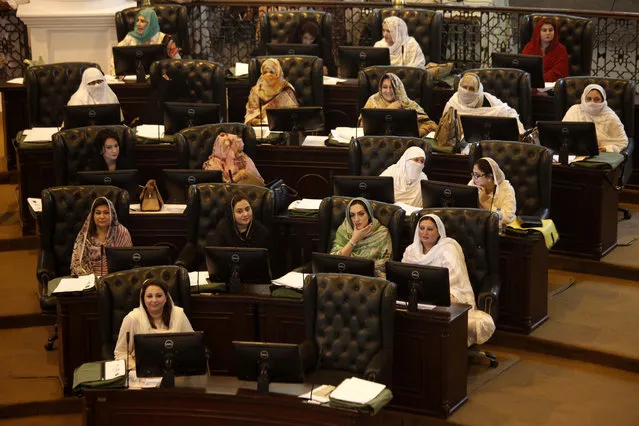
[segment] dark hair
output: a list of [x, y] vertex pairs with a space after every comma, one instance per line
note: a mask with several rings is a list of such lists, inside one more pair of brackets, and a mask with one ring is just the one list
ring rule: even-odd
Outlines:
[[492, 168], [487, 160], [483, 158], [480, 158], [480, 159], [476, 161], [474, 165], [478, 167], [479, 170], [483, 173], [487, 175], [493, 175], [493, 171]]
[[142, 301], [142, 304], [150, 323], [152, 328], [156, 328], [154, 321], [149, 312], [145, 302], [145, 294], [148, 287], [152, 286], [156, 286], [162, 289], [165, 295], [166, 301], [163, 308], [162, 317], [162, 321], [164, 325], [168, 328], [170, 327], [170, 321], [172, 309], [172, 305], [170, 302], [170, 298], [167, 285], [163, 282], [150, 279], [144, 280], [144, 282], [140, 291], [140, 297]]
[[307, 33], [311, 34], [315, 39], [313, 44], [317, 44], [321, 41], [319, 35], [320, 31], [320, 27], [316, 20], [312, 18], [308, 18], [303, 20], [298, 24], [294, 42], [298, 43], [302, 43], [303, 35]]
[[230, 203], [231, 207], [231, 210], [233, 210], [236, 204], [243, 200], [246, 200], [249, 204], [250, 205], [250, 201], [247, 195], [241, 192], [237, 192], [232, 198]]
[[102, 156], [102, 151], [104, 147], [105, 142], [109, 139], [114, 139], [120, 144], [119, 138], [116, 132], [112, 129], [106, 128], [99, 131], [94, 140], [95, 145], [98, 155]]
[[368, 224], [372, 223], [373, 218], [372, 213], [368, 209], [364, 202], [363, 202], [359, 200], [355, 200], [350, 203], [350, 204], [348, 208], [349, 210], [347, 213], [347, 217], [350, 217], [350, 208], [355, 205], [359, 205], [363, 207], [366, 212], [369, 216]]
[[[91, 237], [96, 235], [96, 227], [94, 219], [94, 214], [97, 207], [105, 205], [108, 206], [108, 203], [106, 197], [98, 197], [94, 202], [91, 209], [90, 213], [90, 219], [88, 229], [88, 233]], [[111, 213], [110, 208], [109, 209], [109, 213]], [[113, 218], [110, 219], [113, 220]]]

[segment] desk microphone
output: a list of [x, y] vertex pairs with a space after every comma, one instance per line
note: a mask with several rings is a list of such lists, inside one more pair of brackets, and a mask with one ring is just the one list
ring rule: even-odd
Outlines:
[[125, 360], [126, 384], [126, 388], [129, 388], [129, 351], [130, 333], [128, 330], [126, 333], [126, 356]]

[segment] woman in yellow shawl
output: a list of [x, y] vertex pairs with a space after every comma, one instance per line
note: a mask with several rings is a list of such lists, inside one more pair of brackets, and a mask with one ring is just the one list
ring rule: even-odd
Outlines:
[[267, 123], [266, 108], [282, 108], [299, 106], [293, 86], [284, 79], [281, 65], [277, 59], [270, 58], [265, 60], [261, 67], [261, 75], [255, 85], [251, 89], [246, 107], [245, 124], [250, 125], [258, 125]]
[[[378, 109], [411, 109], [416, 110], [420, 137], [424, 137], [429, 133], [437, 129], [437, 124], [431, 120], [421, 106], [416, 102], [408, 98], [405, 88], [400, 78], [396, 75], [392, 73], [387, 73], [380, 79], [378, 92], [370, 96], [363, 108]], [[361, 125], [361, 114], [358, 121], [360, 127]]]

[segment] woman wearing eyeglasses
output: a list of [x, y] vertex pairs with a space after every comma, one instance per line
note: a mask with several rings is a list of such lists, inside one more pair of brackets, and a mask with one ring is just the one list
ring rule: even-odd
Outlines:
[[516, 217], [516, 199], [515, 192], [509, 181], [505, 179], [505, 175], [494, 160], [488, 157], [482, 157], [474, 163], [471, 177], [471, 181], [467, 185], [478, 187], [478, 202], [479, 208], [495, 211], [501, 209], [500, 225], [506, 225], [514, 221]]

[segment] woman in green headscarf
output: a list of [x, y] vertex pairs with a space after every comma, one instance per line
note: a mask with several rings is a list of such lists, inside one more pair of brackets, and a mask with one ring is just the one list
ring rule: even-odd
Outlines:
[[143, 45], [162, 44], [166, 46], [167, 57], [175, 59], [181, 59], [178, 48], [170, 36], [161, 32], [160, 29], [157, 15], [153, 9], [146, 8], [140, 10], [136, 16], [135, 20], [134, 29], [128, 33], [122, 41], [118, 43], [118, 46], [134, 46]]
[[369, 259], [375, 261], [375, 275], [381, 278], [385, 278], [385, 263], [392, 258], [392, 242], [389, 230], [374, 217], [372, 208], [368, 200], [358, 197], [350, 201], [346, 210], [346, 216], [344, 222], [338, 227], [331, 251], [333, 255], [351, 256]]

